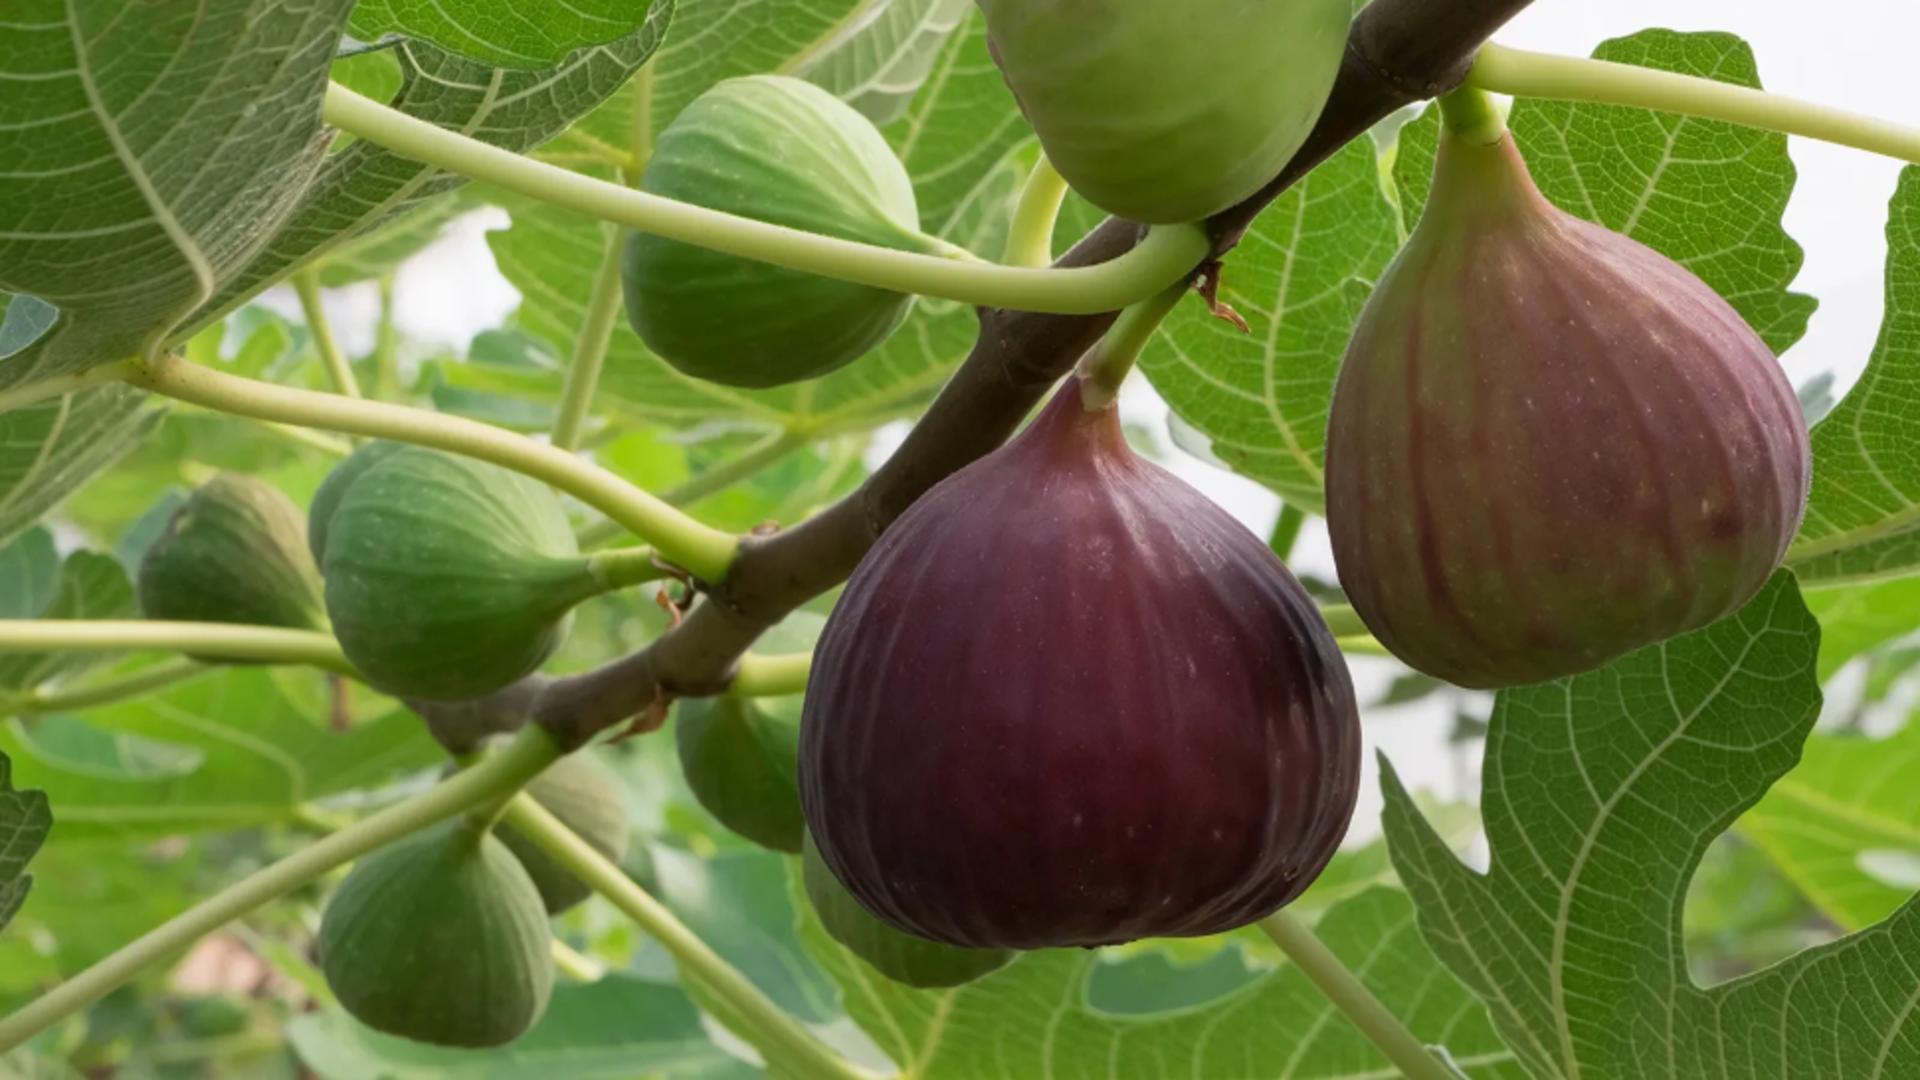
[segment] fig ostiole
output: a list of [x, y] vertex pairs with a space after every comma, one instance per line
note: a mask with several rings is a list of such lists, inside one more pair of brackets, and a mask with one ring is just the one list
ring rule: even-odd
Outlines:
[[535, 1023], [547, 1007], [554, 976], [550, 929], [540, 895], [524, 867], [500, 841], [461, 818], [419, 832], [362, 859], [337, 889], [324, 910], [319, 936], [320, 962], [328, 983], [343, 1007], [359, 1021], [379, 1031], [434, 1045], [475, 1048], [501, 1046], [519, 1037]]
[[1747, 602], [1780, 564], [1804, 514], [1810, 475], [1809, 439], [1797, 397], [1770, 348], [1723, 298], [1683, 266], [1634, 240], [1558, 210], [1538, 191], [1510, 134], [1490, 144], [1443, 135], [1433, 188], [1420, 223], [1379, 284], [1360, 318], [1337, 382], [1329, 419], [1326, 474], [1328, 518], [1339, 574], [1354, 607], [1380, 642], [1415, 669], [1459, 685], [1488, 689], [1548, 680], [1595, 668], [1630, 651], [1713, 622]]
[[981, 0], [996, 60], [1054, 165], [1076, 191], [1108, 213], [1148, 224], [1174, 224], [1205, 219], [1248, 198], [1275, 178], [1298, 152], [1326, 105], [1345, 50], [1352, 10], [1350, 0]]
[[1011, 950], [966, 948], [948, 945], [905, 933], [879, 920], [854, 898], [826, 866], [816, 847], [803, 833], [802, 884], [809, 901], [829, 936], [884, 976], [896, 982], [922, 989], [942, 989], [963, 985], [1007, 965], [1018, 955]]
[[[660, 136], [640, 185], [648, 193], [807, 232], [913, 252], [940, 253], [945, 246], [922, 233], [912, 181], [880, 132], [862, 114], [819, 87], [792, 77], [760, 75], [722, 81], [685, 108]], [[622, 265], [627, 316], [649, 350], [686, 375], [731, 386], [762, 388], [809, 380], [845, 366], [882, 344], [906, 320], [911, 296], [774, 266], [643, 233], [627, 238]]]
[[796, 699], [753, 699], [724, 695], [720, 697], [684, 700], [678, 707], [674, 734], [684, 775], [697, 800], [724, 826], [762, 847], [794, 854], [800, 853], [805, 829], [798, 788], [799, 712]]
[[323, 570], [327, 611], [344, 653], [375, 688], [398, 696], [431, 701], [462, 701], [484, 696], [538, 670], [564, 638], [572, 609], [584, 600], [657, 575], [644, 551], [582, 556], [558, 496], [533, 479], [485, 462], [409, 445], [392, 450], [361, 470], [339, 495], [325, 535]]
[[[620, 784], [607, 768], [583, 751], [561, 758], [527, 786], [524, 792], [605, 858], [616, 863], [626, 860], [632, 843], [631, 826]], [[581, 904], [593, 891], [561, 863], [506, 822], [495, 829], [496, 837], [517, 857], [530, 876], [549, 915], [559, 915]]]
[[143, 556], [137, 576], [137, 592], [142, 611], [148, 618], [175, 621], [229, 623], [302, 630], [323, 630], [327, 623], [319, 572], [305, 545], [307, 522], [299, 507], [275, 486], [254, 477], [224, 473], [196, 489], [170, 518], [163, 532]]
[[1091, 947], [1144, 937], [1216, 934], [1260, 919], [1294, 898], [1320, 873], [1344, 836], [1358, 793], [1360, 740], [1357, 709], [1344, 660], [1312, 601], [1265, 543], [1194, 489], [1130, 451], [1114, 409], [1084, 410], [1078, 380], [1070, 380], [1028, 429], [1005, 447], [941, 482], [891, 526], [858, 569], [831, 615], [817, 652], [803, 714], [800, 777], [805, 818], [826, 866], [869, 911], [896, 929], [946, 944], [979, 948]]

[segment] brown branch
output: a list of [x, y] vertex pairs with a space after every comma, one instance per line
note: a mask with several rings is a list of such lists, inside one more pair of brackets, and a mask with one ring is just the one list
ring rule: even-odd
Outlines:
[[[458, 706], [419, 705], [442, 738], [476, 719], [493, 729], [513, 715], [524, 715], [552, 729], [567, 746], [581, 745], [603, 730], [656, 709], [667, 699], [715, 694], [726, 687], [740, 658], [760, 635], [804, 603], [846, 580], [880, 534], [932, 485], [1002, 444], [1047, 391], [1106, 330], [1114, 316], [1069, 317], [989, 309], [981, 313], [981, 333], [973, 351], [896, 454], [854, 493], [821, 514], [786, 532], [749, 540], [730, 573], [681, 624], [638, 653], [581, 676], [523, 682], [484, 702]], [[1265, 190], [1209, 222], [1219, 254], [1234, 248], [1261, 210], [1320, 163], [1399, 109], [1452, 89], [1463, 80], [1480, 45], [1532, 0], [1373, 0], [1356, 21], [1338, 82], [1323, 117], [1296, 158]], [[1062, 265], [1088, 265], [1115, 258], [1140, 241], [1142, 228], [1110, 218], [1064, 257]]]

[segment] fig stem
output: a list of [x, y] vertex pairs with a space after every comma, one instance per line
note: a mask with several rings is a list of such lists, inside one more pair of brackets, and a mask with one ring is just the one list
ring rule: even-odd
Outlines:
[[587, 307], [576, 334], [573, 353], [565, 380], [561, 403], [551, 439], [554, 446], [574, 452], [580, 449], [617, 321], [622, 313], [621, 246], [618, 231], [608, 226], [604, 231], [602, 258], [595, 276]]
[[1135, 303], [1187, 275], [1209, 255], [1213, 243], [1200, 225], [1154, 228], [1140, 245], [1118, 258], [1096, 266], [1064, 270], [1006, 267], [841, 240], [681, 203], [536, 161], [439, 127], [330, 84], [322, 115], [335, 127], [408, 158], [613, 223], [728, 254], [850, 282], [988, 307], [1072, 315], [1099, 315]]
[[551, 950], [556, 968], [570, 979], [578, 983], [589, 984], [599, 982], [606, 974], [605, 966], [557, 938], [552, 941]]
[[599, 552], [587, 557], [589, 568], [602, 594], [649, 582], [661, 580], [670, 575], [661, 567], [656, 551], [647, 547], [635, 547]]
[[1106, 335], [1081, 359], [1080, 368], [1082, 404], [1087, 412], [1097, 412], [1113, 406], [1122, 385], [1159, 328], [1189, 290], [1188, 282], [1182, 282], [1124, 310]]
[[320, 358], [337, 393], [354, 398], [362, 397], [362, 393], [350, 363], [341, 348], [324, 311], [321, 286], [317, 272], [311, 266], [292, 275], [291, 281], [302, 309], [303, 317]]
[[812, 652], [797, 654], [771, 655], [750, 654], [742, 658], [727, 693], [737, 697], [772, 697], [803, 693], [808, 685], [813, 657]]
[[1069, 189], [1066, 181], [1043, 153], [1025, 183], [1012, 218], [1003, 261], [1009, 266], [1035, 268], [1049, 267], [1054, 260], [1052, 248], [1059, 214]]
[[1296, 545], [1307, 519], [1306, 513], [1293, 503], [1284, 503], [1269, 538], [1269, 546], [1283, 561], [1290, 557]]
[[1302, 972], [1389, 1060], [1409, 1080], [1454, 1080], [1454, 1076], [1312, 931], [1310, 927], [1284, 909], [1260, 921], [1259, 926]]
[[1518, 96], [1645, 108], [1810, 138], [1920, 164], [1920, 128], [1763, 91], [1702, 78], [1607, 61], [1554, 55], [1489, 44], [1481, 50], [1468, 78], [1468, 85], [1487, 91]]
[[875, 1075], [848, 1062], [812, 1035], [695, 934], [663, 904], [637, 885], [619, 868], [533, 800], [521, 794], [510, 802], [503, 820], [624, 913], [670, 952], [689, 980], [699, 982], [730, 1007], [736, 1027], [771, 1057], [776, 1055], [805, 1068], [806, 1075], [854, 1080], [873, 1080]]
[[428, 790], [374, 814], [244, 878], [138, 938], [0, 1021], [0, 1054], [13, 1049], [40, 1032], [96, 1002], [150, 966], [179, 954], [187, 945], [262, 906], [359, 857], [527, 783], [559, 757], [559, 749], [544, 729], [528, 728], [504, 751]]
[[0, 651], [45, 651], [100, 652], [142, 650], [181, 652], [247, 662], [312, 666], [358, 677], [331, 635], [319, 632], [215, 623], [172, 622], [155, 620], [7, 620], [0, 620]]
[[186, 657], [174, 657], [128, 675], [98, 680], [68, 687], [38, 688], [0, 698], [0, 715], [32, 715], [80, 710], [139, 698], [186, 681], [213, 670], [208, 664]]
[[656, 497], [572, 453], [482, 422], [410, 407], [285, 387], [223, 373], [164, 353], [150, 361], [135, 361], [125, 376], [127, 383], [171, 398], [243, 416], [417, 444], [483, 460], [531, 476], [582, 500], [654, 546], [662, 557], [707, 582], [723, 581], [739, 550], [739, 538], [699, 522]]
[[1489, 93], [1472, 86], [1464, 86], [1439, 98], [1438, 102], [1446, 128], [1456, 138], [1470, 145], [1483, 147], [1496, 145], [1506, 137], [1508, 131], [1504, 109]]

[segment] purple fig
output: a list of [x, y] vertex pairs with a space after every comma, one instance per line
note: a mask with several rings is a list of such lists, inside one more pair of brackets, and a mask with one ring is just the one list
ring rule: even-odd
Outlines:
[[1488, 147], [1447, 135], [1424, 216], [1360, 317], [1334, 393], [1329, 424], [1326, 478], [1328, 516], [1340, 577], [1361, 617], [1386, 647], [1420, 671], [1469, 687], [1493, 688], [1553, 679], [1598, 667], [1630, 651], [1713, 622], [1751, 599], [1780, 564], [1804, 513], [1810, 474], [1809, 440], [1796, 396], [1770, 349], [1719, 294], [1680, 265], [1631, 239], [1558, 210], [1536, 189], [1511, 135]]
[[1357, 798], [1360, 742], [1356, 705], [1343, 658], [1314, 604], [1265, 543], [1194, 489], [1129, 450], [1113, 409], [1087, 413], [1072, 382], [1016, 441], [940, 483], [889, 529], [855, 574], [821, 637], [802, 719], [800, 779], [806, 821], [829, 869], [869, 911], [899, 930], [951, 945], [979, 948], [1094, 946], [1144, 937], [1210, 935], [1252, 922], [1295, 898], [1321, 871], [1343, 837]]

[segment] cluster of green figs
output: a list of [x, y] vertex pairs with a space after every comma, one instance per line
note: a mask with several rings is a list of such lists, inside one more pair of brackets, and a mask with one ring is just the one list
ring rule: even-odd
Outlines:
[[[881, 536], [827, 620], [800, 715], [736, 698], [682, 703], [677, 729], [691, 787], [721, 822], [758, 844], [802, 856], [807, 890], [829, 932], [889, 977], [918, 986], [949, 986], [991, 973], [1020, 950], [1218, 933], [1261, 919], [1301, 894], [1344, 837], [1358, 794], [1361, 726], [1344, 658], [1315, 604], [1265, 543], [1188, 485], [1129, 450], [1113, 408], [1089, 408], [1071, 380], [1012, 443], [937, 484]], [[1514, 141], [1445, 133], [1423, 218], [1362, 312], [1338, 379], [1327, 434], [1325, 503], [1342, 584], [1373, 635], [1410, 666], [1465, 687], [1497, 688], [1569, 676], [1718, 619], [1750, 600], [1779, 565], [1803, 515], [1811, 467], [1804, 418], [1771, 350], [1715, 291], [1665, 255], [1554, 208], [1534, 186]], [[440, 451], [376, 441], [341, 463], [304, 515], [266, 484], [225, 476], [196, 492], [145, 562], [139, 592], [150, 616], [329, 630], [370, 685], [410, 702], [478, 699], [536, 672], [562, 639], [576, 604], [655, 576], [644, 552], [582, 553], [555, 493], [520, 474]], [[1157, 0], [982, 0], [997, 60], [1051, 161], [1078, 192], [1112, 214], [1155, 225], [1199, 221], [1256, 195], [1300, 149], [1327, 103], [1349, 30], [1349, 0], [1232, 5], [1232, 19]], [[553, 977], [547, 916], [585, 896], [563, 870], [511, 834], [460, 821], [363, 860], [329, 904], [320, 940], [324, 967], [343, 1005], [375, 1028], [445, 1045], [497, 1045], [521, 1034], [544, 1007]], [[868, 119], [813, 84], [757, 75], [715, 85], [663, 131], [642, 182], [648, 192], [781, 225], [900, 250], [952, 253], [920, 228], [911, 178]], [[913, 299], [635, 233], [623, 252], [627, 314], [649, 349], [688, 376], [744, 388], [817, 379], [881, 348], [908, 316]], [[616, 785], [573, 773], [536, 782], [532, 793], [612, 858], [629, 847]]]

